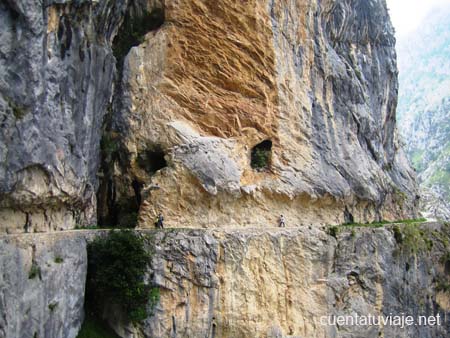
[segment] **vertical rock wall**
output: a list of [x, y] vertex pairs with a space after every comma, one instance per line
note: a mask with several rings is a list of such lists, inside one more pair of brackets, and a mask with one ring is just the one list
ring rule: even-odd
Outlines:
[[82, 235], [76, 233], [66, 234], [51, 234], [16, 235], [0, 237], [0, 337], [7, 338], [76, 338], [84, 317], [84, 296], [87, 265], [86, 240]]
[[2, 232], [47, 231], [72, 228], [77, 224], [95, 222], [96, 205], [95, 196], [98, 184], [96, 176], [100, 159], [99, 150], [102, 121], [110, 100], [115, 69], [115, 61], [110, 46], [121, 21], [127, 1], [13, 1], [0, 2], [0, 19], [2, 26], [0, 33], [0, 104], [0, 228]]
[[[318, 228], [280, 229], [193, 230], [185, 229], [162, 231], [140, 231], [153, 256], [147, 276], [148, 281], [159, 287], [160, 299], [148, 318], [136, 326], [130, 325], [117, 305], [105, 306], [103, 314], [119, 335], [124, 338], [208, 337], [213, 338], [290, 338], [297, 337], [320, 338], [375, 337], [446, 338], [450, 330], [448, 318], [450, 314], [449, 225], [429, 223], [425, 225], [400, 225], [383, 228], [342, 228], [335, 238]], [[75, 338], [83, 318], [84, 288], [87, 268], [86, 241], [105, 234], [101, 231], [81, 231], [53, 234], [28, 234], [3, 236], [0, 241], [0, 336], [7, 338]], [[440, 325], [430, 326], [415, 325], [402, 328], [397, 326], [327, 325], [323, 316], [341, 315], [352, 316], [391, 315], [432, 316], [440, 315]]]
[[[165, 24], [146, 35], [143, 43], [132, 49], [124, 61], [122, 106], [113, 113], [116, 123], [115, 138], [122, 143], [110, 177], [118, 204], [127, 199], [139, 199], [139, 223], [141, 227], [152, 227], [157, 213], [162, 210], [170, 227], [270, 226], [276, 224], [279, 214], [284, 214], [291, 225], [324, 224], [415, 217], [417, 193], [413, 174], [398, 143], [395, 122], [398, 84], [393, 32], [384, 1], [277, 1], [215, 2], [194, 0], [189, 2], [165, 1]], [[266, 170], [255, 170], [251, 164], [252, 147], [263, 141], [271, 141], [272, 147]], [[165, 164], [155, 167], [162, 156]]]
[[[448, 318], [450, 308], [448, 291], [444, 286], [449, 284], [448, 259], [448, 225], [428, 224], [412, 235], [410, 226], [399, 226], [404, 242], [398, 244], [393, 226], [382, 229], [359, 228], [344, 230], [335, 238], [316, 228], [265, 230], [182, 230], [166, 232], [142, 232], [155, 247], [150, 274], [153, 282], [160, 287], [160, 301], [150, 317], [137, 327], [130, 326], [118, 317], [110, 317], [110, 323], [123, 338], [151, 337], [279, 338], [298, 337], [318, 338], [359, 337], [415, 337], [419, 338], [447, 337], [450, 330]], [[389, 325], [326, 325], [329, 316], [394, 316], [403, 314], [418, 320], [419, 316], [440, 316], [440, 325], [415, 325], [404, 327]]]
[[[100, 222], [135, 226], [138, 212], [140, 227], [152, 227], [156, 212], [163, 211], [170, 227], [265, 226], [276, 223], [279, 214], [284, 213], [290, 225], [320, 224], [415, 217], [416, 191], [414, 177], [396, 140], [395, 119], [397, 72], [393, 33], [384, 1], [343, 0], [338, 2], [305, 0], [231, 2], [227, 1], [126, 0], [122, 1], [51, 1], [44, 5], [37, 2], [2, 1], [0, 15], [5, 24], [0, 36], [0, 69], [2, 73], [0, 107], [2, 127], [0, 137], [0, 216], [2, 232], [45, 231], [72, 228], [77, 224], [95, 223], [98, 196]], [[270, 145], [266, 165], [257, 170], [251, 162], [252, 148], [262, 142]]]

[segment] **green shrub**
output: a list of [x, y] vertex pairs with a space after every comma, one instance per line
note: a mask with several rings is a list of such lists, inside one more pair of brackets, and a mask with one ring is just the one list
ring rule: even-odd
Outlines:
[[52, 302], [54, 303], [50, 303], [48, 306], [49, 309], [52, 313], [57, 306], [58, 306], [58, 302]]
[[268, 149], [256, 148], [252, 151], [251, 158], [251, 167], [255, 169], [264, 169], [269, 168], [270, 164], [271, 155], [271, 151]]
[[436, 285], [435, 288], [437, 292], [439, 292], [450, 293], [450, 283], [444, 280], [439, 280]]
[[375, 221], [371, 223], [346, 223], [341, 225], [341, 226], [352, 227], [365, 227], [378, 228], [391, 224], [407, 224], [422, 223], [426, 221], [426, 219], [422, 218], [418, 219], [410, 219], [404, 220], [386, 221], [387, 220], [380, 221]]
[[33, 279], [37, 277], [42, 278], [41, 275], [41, 270], [39, 266], [34, 262], [33, 262], [29, 272], [28, 278], [31, 279]]
[[448, 252], [441, 256], [440, 260], [439, 258], [439, 262], [442, 264], [445, 264], [446, 262], [450, 262], [450, 252]]
[[22, 119], [27, 113], [27, 110], [24, 108], [17, 105], [12, 105], [13, 114], [17, 120], [18, 120]]
[[402, 220], [391, 222], [392, 223], [398, 223], [407, 224], [422, 223], [427, 221], [426, 218], [421, 218], [417, 219], [410, 219]]
[[339, 234], [339, 230], [338, 226], [330, 226], [328, 229], [327, 233], [331, 236], [337, 239], [337, 235]]
[[11, 109], [13, 114], [16, 119], [16, 120], [20, 120], [24, 118], [25, 116], [29, 111], [27, 108], [21, 105], [16, 103], [13, 99], [9, 97], [5, 97], [7, 103]]
[[352, 228], [359, 227], [378, 228], [383, 227], [383, 226], [388, 223], [380, 222], [374, 222], [370, 223], [347, 223], [340, 225], [343, 227], [348, 227]]
[[159, 287], [152, 287], [150, 291], [149, 303], [151, 312], [150, 315], [154, 315], [153, 311], [157, 305], [160, 299], [160, 291]]
[[430, 238], [426, 237], [423, 237], [425, 244], [427, 250], [430, 251], [432, 250], [433, 246], [433, 242]]
[[56, 256], [54, 260], [55, 263], [60, 264], [64, 262], [62, 261], [64, 261], [62, 257], [58, 256]]
[[88, 263], [87, 298], [88, 305], [92, 308], [110, 305], [120, 306], [123, 311], [128, 315], [128, 319], [134, 322], [138, 322], [144, 319], [148, 316], [147, 307], [152, 301], [152, 287], [144, 283], [144, 275], [147, 269], [151, 256], [145, 249], [143, 239], [132, 231], [126, 230], [112, 231], [105, 237], [99, 237], [88, 245]]
[[416, 225], [411, 223], [408, 223], [403, 226], [401, 230], [402, 236], [402, 240], [401, 244], [403, 249], [409, 250], [411, 253], [415, 254], [426, 249], [431, 250], [433, 244], [431, 240], [427, 236], [427, 234], [423, 231]]

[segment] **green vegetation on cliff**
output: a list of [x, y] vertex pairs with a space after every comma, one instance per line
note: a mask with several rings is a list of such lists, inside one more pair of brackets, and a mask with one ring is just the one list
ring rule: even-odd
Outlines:
[[88, 245], [88, 274], [86, 288], [86, 303], [88, 308], [94, 312], [102, 313], [105, 307], [119, 307], [131, 322], [138, 322], [144, 319], [149, 315], [159, 299], [159, 289], [145, 283], [145, 275], [152, 256], [145, 246], [143, 238], [134, 232], [126, 230], [108, 232], [107, 237], [98, 237]]
[[328, 233], [334, 237], [339, 233], [339, 228], [354, 228], [363, 227], [378, 228], [382, 227], [386, 225], [399, 224], [408, 224], [421, 223], [426, 222], [426, 218], [421, 218], [417, 219], [411, 219], [391, 221], [384, 221], [368, 223], [347, 223], [339, 225], [333, 225], [329, 226], [328, 231]]

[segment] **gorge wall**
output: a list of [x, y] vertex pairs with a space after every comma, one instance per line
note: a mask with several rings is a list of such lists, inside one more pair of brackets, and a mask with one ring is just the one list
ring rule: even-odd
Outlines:
[[[401, 242], [393, 226], [382, 228], [343, 228], [335, 238], [317, 227], [292, 229], [188, 230], [175, 229], [171, 231], [148, 230], [140, 232], [152, 253], [148, 277], [160, 290], [160, 300], [150, 315], [141, 325], [133, 326], [123, 320], [124, 316], [115, 306], [104, 310], [113, 329], [123, 338], [162, 337], [281, 338], [390, 337], [445, 338], [450, 330], [450, 298], [447, 287], [450, 283], [449, 260], [449, 225], [427, 223], [415, 233], [416, 225], [400, 225]], [[102, 231], [76, 231], [53, 234], [12, 235], [1, 237], [0, 273], [0, 336], [7, 338], [75, 338], [83, 317], [84, 284], [86, 275], [86, 240], [103, 235]], [[390, 315], [403, 313], [415, 317], [440, 314], [441, 325], [427, 326], [343, 326], [323, 325], [323, 316], [340, 315]], [[32, 277], [33, 265], [40, 270]]]
[[2, 232], [50, 231], [73, 228], [77, 224], [95, 223], [96, 209], [97, 172], [100, 161], [99, 149], [103, 118], [110, 102], [115, 69], [115, 61], [111, 49], [111, 42], [119, 27], [127, 1], [0, 1], [0, 18], [2, 25], [0, 32], [0, 119], [0, 226]]
[[[170, 227], [270, 226], [276, 224], [279, 214], [284, 214], [291, 225], [337, 224], [353, 220], [362, 221], [407, 218], [414, 214], [416, 192], [412, 173], [397, 142], [395, 127], [395, 113], [397, 89], [397, 74], [393, 35], [384, 1], [373, 2], [371, 7], [366, 1], [249, 1], [243, 2], [165, 1], [165, 23], [158, 29], [146, 35], [142, 43], [130, 51], [124, 62], [120, 110], [113, 113], [116, 126], [111, 132], [129, 158], [112, 175], [119, 209], [136, 194], [136, 185], [142, 200], [139, 212], [139, 227], [152, 227], [155, 216], [162, 210]], [[252, 148], [264, 141], [271, 144], [270, 162], [265, 170], [255, 170], [251, 165]], [[151, 165], [157, 155], [164, 156], [167, 166], [155, 173]], [[123, 158], [118, 154], [116, 164]]]
[[[146, 278], [160, 288], [161, 297], [153, 315], [136, 327], [124, 322], [120, 311], [105, 310], [110, 324], [121, 337], [209, 337], [213, 338], [286, 337], [446, 337], [448, 325], [433, 328], [412, 327], [402, 331], [392, 328], [331, 327], [320, 325], [320, 316], [331, 314], [407, 312], [425, 315], [448, 312], [448, 225], [428, 224], [422, 235], [412, 238], [422, 244], [415, 253], [403, 252], [393, 228], [365, 229], [329, 235], [323, 225], [414, 218], [417, 213], [417, 186], [399, 143], [396, 130], [397, 72], [393, 32], [384, 0], [257, 0], [238, 1], [180, 0], [0, 0], [0, 283], [0, 338], [75, 338], [82, 322], [87, 259], [85, 242], [104, 232], [71, 229], [96, 224], [138, 228], [154, 255]], [[198, 228], [151, 231], [158, 211], [163, 213], [168, 228]], [[281, 213], [286, 217], [288, 229], [274, 228]]]
[[76, 233], [59, 232], [54, 234], [28, 234], [1, 236], [0, 241], [0, 338], [76, 338], [84, 318], [84, 300], [87, 265], [86, 241], [84, 237]]
[[[320, 324], [322, 316], [337, 315], [406, 313], [414, 316], [440, 313], [443, 319], [448, 312], [448, 294], [439, 290], [438, 284], [447, 282], [449, 277], [445, 269], [445, 254], [448, 249], [448, 225], [433, 224], [427, 227], [423, 236], [433, 242], [433, 248], [419, 250], [419, 254], [411, 254], [409, 244], [398, 244], [394, 236], [393, 228], [344, 230], [335, 238], [320, 230], [310, 228], [276, 230], [182, 231], [171, 233], [158, 233], [153, 239], [156, 248], [152, 265], [154, 280], [161, 289], [161, 299], [153, 317], [144, 322], [141, 335], [123, 334], [124, 337], [299, 337], [445, 337], [448, 333], [448, 323], [434, 327], [411, 327], [402, 329], [391, 326], [380, 327], [360, 326], [328, 326]], [[407, 237], [408, 230], [402, 227], [401, 231]], [[421, 235], [415, 239], [420, 247]]]
[[[395, 123], [397, 76], [394, 37], [384, 1], [251, 1], [239, 2], [122, 0], [118, 1], [48, 1], [45, 6], [36, 1], [1, 1], [0, 14], [4, 27], [0, 33], [1, 107], [0, 219], [3, 232], [54, 231], [98, 222], [109, 225], [138, 225], [143, 228], [152, 227], [156, 214], [162, 210], [170, 227], [268, 226], [276, 224], [278, 215], [284, 213], [290, 225], [328, 224], [414, 217], [417, 198], [414, 176], [398, 144]], [[252, 149], [265, 140], [268, 162], [258, 169], [251, 166]]]

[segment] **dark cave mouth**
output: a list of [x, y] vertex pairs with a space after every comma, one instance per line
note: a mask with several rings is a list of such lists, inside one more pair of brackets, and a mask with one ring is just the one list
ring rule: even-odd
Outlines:
[[253, 169], [261, 171], [270, 169], [272, 160], [272, 145], [273, 145], [271, 140], [264, 140], [258, 144], [253, 147], [251, 151], [251, 166]]
[[138, 154], [137, 161], [139, 167], [146, 171], [148, 174], [153, 175], [158, 171], [168, 166], [167, 162], [165, 158], [165, 152], [161, 148], [157, 147], [153, 149], [148, 149]]

